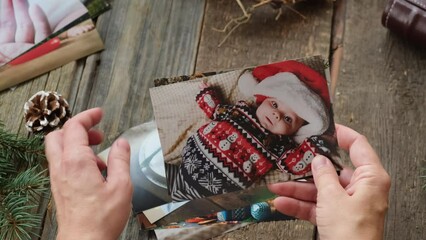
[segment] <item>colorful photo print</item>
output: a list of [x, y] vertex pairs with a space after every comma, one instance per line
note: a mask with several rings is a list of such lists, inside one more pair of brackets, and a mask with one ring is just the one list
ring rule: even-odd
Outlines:
[[[148, 210], [138, 215], [138, 218], [141, 224], [142, 230], [154, 230], [158, 239], [209, 239], [222, 234], [226, 231], [234, 230], [257, 222], [261, 222], [285, 220], [291, 220], [295, 219], [279, 213], [275, 208], [272, 201], [266, 201], [262, 202], [258, 202], [247, 206], [229, 210], [223, 210], [205, 215], [188, 218], [183, 220], [162, 225], [153, 224], [149, 219]], [[170, 203], [174, 205], [179, 203]]]
[[[190, 227], [198, 225], [202, 225], [218, 223], [228, 223], [251, 222], [262, 222], [267, 221], [288, 220], [295, 219], [281, 213], [275, 209], [272, 199], [268, 201], [258, 202], [247, 206], [229, 210], [223, 210], [216, 212], [211, 213], [207, 215], [188, 218], [184, 220], [186, 221], [173, 222], [167, 225], [161, 226], [158, 228], [179, 228]], [[158, 226], [150, 226], [155, 228]]]
[[297, 60], [291, 60], [264, 65], [173, 84], [152, 88], [151, 97], [163, 152], [169, 193], [174, 202], [208, 197], [242, 190], [275, 182], [305, 178], [311, 175], [310, 163], [315, 155], [322, 154], [332, 159], [336, 165], [336, 169], [340, 168], [337, 143], [326, 74], [328, 70], [324, 60], [320, 56]]
[[0, 67], [0, 91], [16, 85], [20, 83], [38, 76], [73, 61], [101, 50], [105, 48], [92, 20], [90, 19], [70, 28], [60, 35], [49, 40], [35, 47], [29, 51], [16, 58], [4, 66]]
[[4, 65], [17, 57], [39, 43], [45, 40], [51, 35], [59, 31], [72, 22], [87, 13], [86, 7], [78, 0], [61, 1], [53, 0], [0, 0], [0, 66]]

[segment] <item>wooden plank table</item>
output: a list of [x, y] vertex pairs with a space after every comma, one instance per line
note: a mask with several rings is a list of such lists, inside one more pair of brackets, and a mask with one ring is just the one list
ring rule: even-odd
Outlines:
[[426, 134], [426, 94], [426, 49], [413, 46], [394, 35], [381, 26], [380, 20], [386, 1], [375, 1], [362, 0], [358, 1], [348, 1], [344, 47], [345, 51], [335, 100], [335, 109], [336, 121], [349, 126], [363, 133], [369, 139], [381, 158], [384, 166], [390, 175], [392, 183], [390, 194], [390, 204], [386, 222], [384, 239], [425, 239], [426, 233], [426, 191], [420, 188], [426, 183], [419, 176], [426, 173], [421, 169], [426, 167], [426, 148], [424, 147]]
[[[97, 27], [106, 47], [105, 51], [74, 62], [20, 85], [12, 91], [8, 90], [0, 93], [0, 118], [9, 129], [22, 135], [27, 134], [22, 120], [24, 102], [33, 94], [40, 90], [54, 90], [63, 94], [69, 101], [74, 114], [98, 105], [104, 109], [105, 115], [100, 127], [105, 133], [106, 141], [95, 150], [106, 148], [123, 131], [131, 127], [153, 119], [148, 90], [156, 78], [222, 69], [238, 68], [282, 60], [320, 54], [328, 57], [330, 50], [330, 45], [337, 49], [333, 63], [335, 75], [339, 74], [334, 106], [336, 122], [350, 126], [366, 135], [377, 150], [385, 167], [392, 177], [389, 212], [387, 217], [385, 239], [422, 239], [425, 235], [426, 191], [421, 191], [420, 168], [425, 167], [426, 151], [422, 144], [426, 133], [425, 122], [426, 52], [410, 45], [380, 26], [380, 18], [386, 1], [347, 1], [346, 22], [332, 21], [334, 13], [342, 13], [342, 7], [333, 7], [333, 2], [312, 0], [297, 4], [294, 8], [303, 15], [305, 19], [286, 8], [279, 19], [275, 20], [276, 13], [268, 6], [261, 8], [253, 14], [249, 22], [237, 28], [221, 47], [216, 47], [226, 35], [211, 29], [223, 27], [232, 18], [242, 14], [236, 2], [227, 0], [112, 0], [112, 9], [98, 18]], [[257, 224], [227, 234], [216, 239], [315, 239], [315, 229], [311, 224], [301, 221], [282, 221], [278, 222]], [[46, 215], [40, 239], [55, 239], [57, 227], [54, 216], [54, 207], [48, 199], [40, 203], [40, 212]], [[136, 219], [131, 215], [128, 224], [120, 239], [142, 239], [153, 238], [149, 233], [140, 232]], [[340, 69], [338, 57], [342, 52], [342, 43], [345, 49]], [[343, 44], [341, 31], [343, 23], [347, 23]], [[346, 0], [338, 0], [336, 6], [345, 6]], [[249, 5], [254, 1], [244, 0], [244, 4]]]

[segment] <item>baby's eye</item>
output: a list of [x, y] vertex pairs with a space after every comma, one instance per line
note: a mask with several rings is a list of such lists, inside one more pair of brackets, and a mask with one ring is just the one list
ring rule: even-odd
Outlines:
[[292, 118], [288, 116], [285, 116], [284, 118], [284, 122], [285, 121], [290, 124], [292, 123]]
[[272, 103], [271, 103], [273, 108], [276, 109], [278, 108], [278, 104], [276, 102], [272, 101]]

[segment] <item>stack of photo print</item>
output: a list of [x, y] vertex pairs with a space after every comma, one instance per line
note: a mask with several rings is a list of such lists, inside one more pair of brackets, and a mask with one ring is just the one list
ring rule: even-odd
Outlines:
[[336, 137], [331, 100], [329, 93], [329, 71], [327, 62], [320, 55], [301, 59], [278, 62], [249, 68], [159, 79], [154, 80], [155, 86], [150, 91], [155, 120], [128, 130], [124, 136], [131, 144], [132, 152], [130, 168], [132, 181], [134, 186], [133, 209], [143, 229], [154, 229], [159, 239], [178, 235], [187, 239], [207, 239], [238, 228], [261, 221], [271, 221], [292, 219], [275, 211], [273, 200], [276, 196], [268, 190], [267, 184], [290, 181], [312, 182], [310, 165], [313, 158], [319, 154], [327, 156], [334, 164], [337, 171], [341, 170], [341, 159]]
[[2, 22], [0, 29], [0, 91], [26, 81], [73, 61], [101, 50], [105, 47], [96, 29], [95, 24], [96, 17], [108, 10], [111, 6], [104, 0], [70, 0], [66, 1], [48, 0], [20, 0], [12, 1], [2, 0], [0, 8], [0, 22]]

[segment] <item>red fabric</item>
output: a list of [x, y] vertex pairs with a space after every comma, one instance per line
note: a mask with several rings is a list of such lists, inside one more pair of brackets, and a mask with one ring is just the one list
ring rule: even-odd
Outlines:
[[[231, 171], [235, 173], [241, 174], [253, 181], [265, 175], [273, 166], [264, 153], [256, 148], [252, 142], [256, 142], [259, 146], [263, 143], [259, 142], [253, 135], [249, 138], [245, 137], [234, 125], [226, 121], [220, 121], [215, 128], [215, 130], [204, 135], [204, 130], [208, 125], [201, 127], [198, 133], [205, 141], [207, 146], [211, 145], [210, 150], [216, 152], [216, 156], [220, 156], [218, 161], [222, 162]], [[253, 168], [251, 172], [244, 171], [243, 165], [245, 161], [249, 161], [251, 155], [256, 154], [259, 158], [256, 163], [253, 163]], [[224, 141], [229, 142], [229, 146], [225, 150], [221, 146]], [[265, 147], [264, 152], [268, 151]], [[235, 138], [231, 140], [232, 136]]]
[[[308, 140], [306, 140], [300, 144], [298, 148], [290, 150], [283, 155], [284, 157], [278, 161], [285, 161], [281, 162], [281, 166], [285, 166], [285, 170], [291, 173], [296, 175], [300, 175], [305, 174], [311, 171], [311, 163], [313, 159], [317, 154], [315, 146], [310, 144]], [[280, 162], [278, 165], [280, 169]]]
[[206, 88], [202, 90], [201, 90], [199, 94], [196, 97], [196, 101], [199, 106], [204, 112], [208, 118], [212, 119], [217, 106], [221, 103], [220, 102], [219, 98], [216, 96], [216, 92], [211, 88]]
[[[198, 131], [199, 136], [206, 141], [206, 146], [211, 146], [208, 148], [218, 156], [221, 156], [221, 162], [230, 169], [227, 170], [244, 177], [253, 181], [265, 175], [272, 167], [271, 161], [276, 161], [276, 164], [281, 171], [297, 175], [307, 174], [311, 169], [311, 162], [314, 156], [318, 155], [315, 145], [310, 143], [308, 138], [296, 148], [288, 150], [278, 157], [271, 153], [263, 144], [261, 140], [251, 133], [245, 132], [249, 137], [241, 133], [239, 129], [245, 129], [240, 126], [237, 127], [230, 123], [228, 118], [220, 120], [221, 116], [229, 116], [238, 112], [239, 115], [244, 115], [247, 121], [243, 121], [244, 124], [257, 122], [258, 121], [247, 114], [238, 106], [245, 103], [241, 101], [236, 105], [222, 112], [221, 107], [221, 103], [213, 89], [208, 88], [201, 91], [196, 98], [198, 104], [203, 111], [213, 120], [218, 120], [214, 129], [208, 129], [210, 124], [203, 125]], [[254, 171], [250, 172], [245, 172], [243, 168], [244, 161], [248, 161], [253, 153], [259, 157], [257, 162], [253, 163]], [[225, 140], [229, 140], [229, 147], [223, 149], [220, 145]], [[253, 146], [261, 146], [264, 151], [260, 151]], [[210, 105], [204, 100], [210, 100]], [[212, 103], [214, 103], [214, 108], [212, 108]], [[269, 156], [269, 160], [265, 153]]]
[[[235, 124], [247, 124], [249, 123], [260, 126], [256, 119], [244, 111], [244, 108], [248, 106], [245, 102], [241, 101], [229, 108], [223, 106], [214, 89], [210, 88], [206, 88], [197, 95], [196, 100], [199, 106], [206, 114], [211, 119], [217, 121], [214, 129], [209, 129], [211, 125], [207, 124], [201, 127], [198, 131], [199, 136], [205, 141], [205, 145], [217, 156], [221, 156], [219, 160], [235, 174], [241, 175], [253, 181], [266, 174], [274, 165], [269, 161], [276, 161], [279, 157], [268, 150], [263, 144], [262, 140], [252, 133], [243, 131], [244, 126], [235, 126]], [[252, 163], [253, 167], [253, 171], [249, 172], [244, 171], [243, 164], [250, 159], [251, 155], [255, 155], [260, 159], [256, 159], [256, 163]], [[245, 121], [240, 123], [225, 116], [229, 116], [233, 114], [244, 116]], [[214, 103], [214, 106], [206, 102], [206, 99]], [[224, 143], [229, 145], [224, 149], [221, 145]]]
[[267, 96], [259, 95], [255, 95], [256, 101], [256, 103], [260, 105], [266, 98], [269, 98]]
[[285, 61], [256, 67], [253, 71], [253, 76], [260, 81], [268, 77], [276, 74], [282, 72], [289, 72], [294, 74], [311, 89], [320, 96], [321, 96], [328, 108], [330, 105], [330, 98], [326, 79], [319, 73], [305, 64], [292, 60], [288, 60], [290, 61]]

